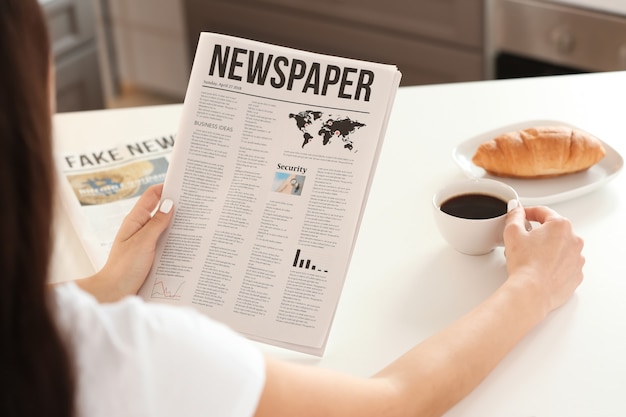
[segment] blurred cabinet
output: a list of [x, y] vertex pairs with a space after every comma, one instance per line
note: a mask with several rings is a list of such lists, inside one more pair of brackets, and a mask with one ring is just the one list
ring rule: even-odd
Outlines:
[[107, 4], [108, 19], [106, 23], [113, 44], [117, 82], [122, 90], [129, 88], [153, 93], [175, 101], [183, 101], [189, 77], [190, 64], [181, 0], [98, 0]]
[[55, 64], [56, 80], [57, 112], [63, 112], [99, 109], [104, 107], [104, 101], [96, 38], [96, 28], [92, 0], [40, 0], [47, 18]]
[[185, 12], [190, 47], [193, 55], [200, 31], [218, 32], [318, 52], [397, 65], [403, 74], [402, 85], [428, 84], [479, 80], [484, 77], [484, 49], [483, 45], [484, 11], [484, 0], [316, 0], [207, 0], [184, 0]]

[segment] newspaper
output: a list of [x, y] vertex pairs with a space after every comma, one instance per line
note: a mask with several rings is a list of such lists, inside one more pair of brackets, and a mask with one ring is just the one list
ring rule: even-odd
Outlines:
[[106, 261], [116, 234], [123, 219], [134, 205], [141, 194], [150, 186], [164, 181], [169, 164], [169, 160], [174, 144], [174, 133], [169, 133], [160, 136], [141, 138], [115, 146], [108, 146], [103, 149], [77, 149], [56, 154], [56, 162], [61, 178], [59, 182], [63, 205], [95, 270], [100, 270]]
[[254, 340], [312, 354], [323, 355], [349, 263], [388, 120], [401, 75], [396, 67], [311, 53], [218, 34], [201, 33], [162, 196], [174, 199], [175, 214], [169, 227], [159, 242], [155, 263], [139, 294], [146, 300], [192, 306]]

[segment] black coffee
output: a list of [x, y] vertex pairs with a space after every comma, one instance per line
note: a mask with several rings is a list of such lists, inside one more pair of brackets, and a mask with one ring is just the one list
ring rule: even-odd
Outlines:
[[455, 196], [443, 202], [440, 207], [442, 211], [453, 216], [468, 219], [487, 219], [497, 217], [507, 213], [507, 203], [501, 199], [490, 195], [475, 193]]

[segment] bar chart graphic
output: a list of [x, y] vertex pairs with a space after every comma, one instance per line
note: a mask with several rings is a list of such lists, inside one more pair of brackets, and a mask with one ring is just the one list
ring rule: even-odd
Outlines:
[[301, 249], [297, 249], [295, 255], [294, 260], [292, 266], [296, 268], [319, 272], [324, 273], [328, 273], [329, 271], [317, 262], [311, 259], [309, 259], [303, 255]]

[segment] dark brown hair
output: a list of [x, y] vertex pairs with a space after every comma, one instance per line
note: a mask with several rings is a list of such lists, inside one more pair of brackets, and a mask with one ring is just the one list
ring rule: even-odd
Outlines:
[[37, 0], [0, 0], [0, 262], [0, 415], [5, 417], [20, 416], [72, 416], [74, 385], [68, 352], [57, 331], [50, 307], [50, 291], [47, 287], [48, 264], [51, 252], [51, 231], [54, 184], [52, 153], [49, 78], [50, 48], [46, 24]]

